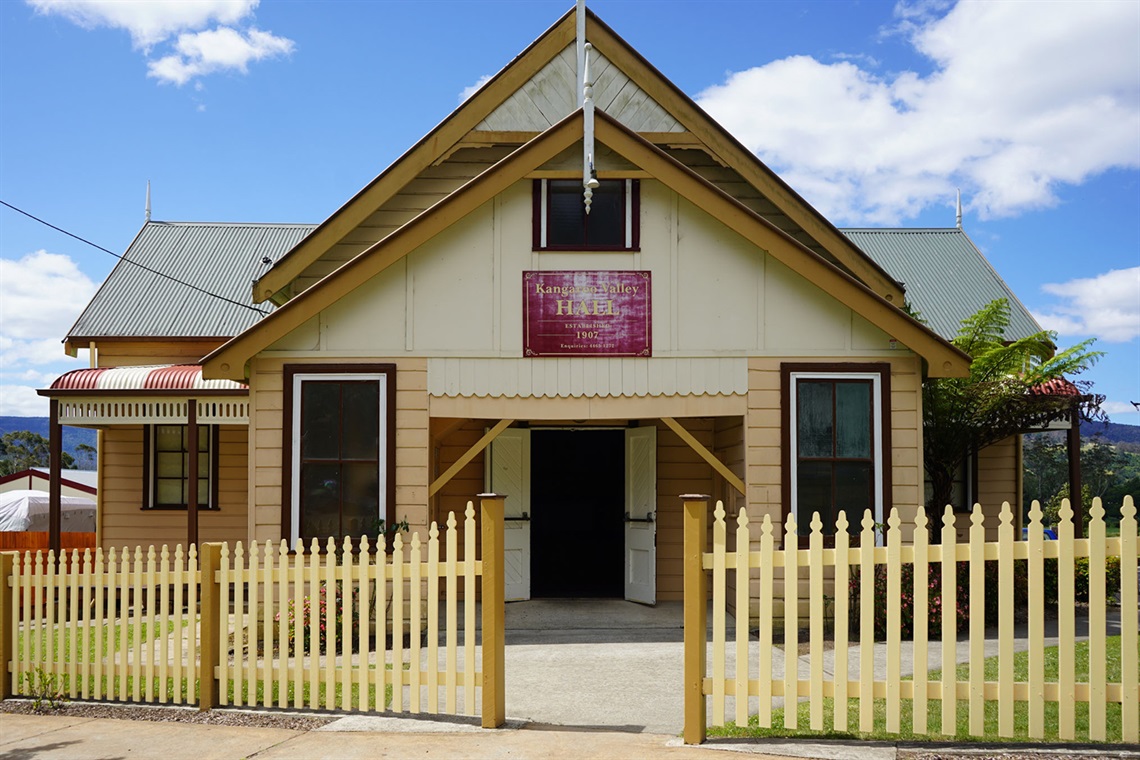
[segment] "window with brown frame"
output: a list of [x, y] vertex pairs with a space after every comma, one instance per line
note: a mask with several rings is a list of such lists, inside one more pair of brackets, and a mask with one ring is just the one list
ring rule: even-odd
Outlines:
[[533, 186], [534, 199], [533, 246], [535, 250], [639, 250], [639, 180], [606, 179], [599, 181], [599, 187], [594, 190], [589, 214], [585, 213], [582, 182], [578, 180], [536, 179]]
[[809, 536], [812, 517], [818, 512], [825, 537], [834, 535], [839, 514], [846, 514], [850, 533], [858, 533], [867, 509], [876, 523], [882, 523], [889, 507], [890, 476], [889, 455], [889, 369], [888, 365], [841, 364], [837, 365], [787, 364], [782, 366], [784, 406], [784, 499], [786, 510], [795, 515], [799, 536]]
[[[955, 512], [971, 513], [978, 491], [978, 453], [974, 452], [962, 460], [956, 468], [951, 481], [951, 497], [950, 504]], [[929, 506], [933, 496], [933, 484], [927, 473], [924, 483], [924, 504]], [[933, 505], [934, 515], [942, 512], [946, 505]]]
[[[146, 425], [143, 432], [144, 456], [143, 478], [146, 501], [143, 509], [168, 510], [186, 510], [187, 504], [189, 461], [187, 425]], [[218, 459], [217, 455], [219, 427], [202, 425], [198, 433], [198, 509], [217, 510]]]
[[389, 518], [390, 505], [394, 502], [395, 369], [393, 365], [286, 365], [285, 370], [285, 430], [283, 455], [287, 477], [283, 478], [283, 532], [291, 542], [377, 535]]

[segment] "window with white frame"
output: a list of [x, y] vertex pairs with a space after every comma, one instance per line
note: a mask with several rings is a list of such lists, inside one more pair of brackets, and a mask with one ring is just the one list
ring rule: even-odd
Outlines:
[[795, 516], [799, 535], [808, 536], [813, 513], [819, 512], [825, 535], [834, 535], [839, 514], [846, 514], [850, 533], [859, 532], [865, 511], [869, 509], [876, 523], [882, 523], [889, 505], [889, 426], [884, 419], [889, 390], [889, 367], [885, 365], [808, 365], [783, 365], [783, 384], [787, 418], [785, 446], [785, 490], [787, 506]]
[[389, 510], [394, 494], [394, 403], [395, 369], [393, 365], [288, 365], [285, 369], [287, 401], [285, 437], [289, 476], [283, 486], [288, 489], [283, 520], [291, 543], [366, 535], [375, 538], [389, 519]]
[[589, 215], [585, 213], [583, 184], [580, 180], [539, 179], [534, 181], [534, 236], [533, 247], [537, 250], [639, 250], [639, 181], [631, 179], [603, 179], [593, 191]]

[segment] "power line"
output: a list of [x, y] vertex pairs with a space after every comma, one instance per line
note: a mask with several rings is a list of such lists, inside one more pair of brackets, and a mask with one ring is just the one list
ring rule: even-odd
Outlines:
[[243, 303], [215, 293], [138, 262], [131, 260], [104, 247], [46, 221], [26, 211], [0, 199], [0, 204], [60, 233], [72, 238], [110, 255], [121, 261], [206, 295], [246, 309], [251, 310], [263, 315], [268, 315], [268, 312], [252, 305]]

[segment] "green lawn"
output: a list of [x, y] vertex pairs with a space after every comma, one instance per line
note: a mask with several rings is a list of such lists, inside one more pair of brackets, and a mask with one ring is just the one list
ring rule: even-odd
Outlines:
[[[125, 631], [127, 653], [133, 652], [135, 632], [134, 624], [123, 624], [116, 621], [92, 628], [79, 632], [76, 651], [86, 643], [86, 657], [79, 657], [79, 663], [95, 663], [98, 648], [106, 672], [112, 668], [107, 662], [121, 652], [122, 637]], [[22, 690], [59, 693], [65, 695], [70, 693], [70, 675], [66, 673], [53, 677], [33, 666], [23, 676], [34, 680], [22, 683]], [[187, 678], [162, 680], [156, 675], [151, 686], [155, 695], [165, 694], [166, 701], [173, 702], [176, 689], [184, 703], [194, 703], [198, 698], [198, 681], [191, 683]], [[55, 627], [57, 661], [63, 663], [65, 672], [71, 661], [71, 631], [69, 627]], [[377, 710], [376, 687], [369, 688], [366, 700], [362, 702], [358, 682], [351, 685], [351, 705], [357, 710]], [[251, 691], [251, 682], [243, 682], [242, 695], [244, 704], [262, 704], [266, 682], [258, 680]], [[51, 641], [42, 631], [36, 631], [34, 647], [41, 667], [46, 664]], [[120, 679], [109, 674], [101, 677], [102, 693], [112, 698], [120, 692]], [[152, 641], [158, 634], [144, 622], [140, 627], [140, 645]], [[309, 706], [310, 690], [306, 669], [301, 700], [304, 706]], [[392, 685], [384, 686], [383, 710], [389, 708], [392, 702]], [[21, 633], [16, 639], [17, 657], [23, 661], [24, 637]], [[127, 675], [124, 689], [129, 696], [134, 693], [134, 676]], [[228, 704], [234, 703], [234, 682], [231, 678], [227, 684]], [[326, 686], [320, 683], [316, 704], [325, 704]], [[277, 704], [279, 689], [275, 682], [270, 682], [272, 703]], [[289, 682], [286, 695], [288, 706], [293, 704], [294, 686]], [[335, 684], [335, 701], [339, 703], [342, 687], [339, 681]], [[95, 678], [92, 674], [87, 684], [91, 694], [95, 693]], [[167, 622], [166, 635], [174, 633], [174, 622]], [[140, 686], [140, 693], [146, 695], [146, 685], [144, 681]], [[183, 620], [183, 628], [192, 621]]]
[[[912, 729], [913, 717], [911, 700], [902, 700], [900, 712], [901, 731], [897, 735], [885, 732], [886, 700], [875, 700], [874, 715], [874, 731], [865, 734], [857, 731], [859, 724], [859, 698], [848, 699], [848, 732], [833, 732], [834, 701], [830, 698], [824, 698], [824, 730], [817, 733], [806, 728], [810, 723], [810, 709], [808, 702], [798, 702], [797, 710], [797, 729], [783, 729], [784, 713], [780, 708], [772, 711], [772, 728], [760, 728], [756, 716], [752, 716], [747, 727], [731, 723], [723, 727], [709, 727], [709, 736], [736, 737], [806, 737], [810, 736], [853, 737], [884, 740], [936, 740], [948, 738], [941, 734], [941, 700], [928, 701], [927, 735], [915, 734]], [[1015, 739], [998, 737], [998, 704], [989, 701], [985, 705], [985, 733], [980, 737], [972, 737], [969, 732], [968, 703], [959, 701], [957, 705], [955, 733], [952, 738], [961, 739], [969, 738], [990, 741], [1028, 741], [1028, 705], [1021, 701], [1015, 705]], [[1106, 673], [1108, 682], [1121, 682], [1121, 638], [1117, 636], [1106, 638]], [[1107, 707], [1106, 731], [1109, 742], [1121, 742], [1121, 705], [1109, 703]], [[1058, 703], [1047, 702], [1044, 706], [1045, 741], [1058, 741]], [[1076, 681], [1088, 681], [1089, 646], [1087, 642], [1078, 642], [1075, 648]], [[1088, 741], [1088, 703], [1077, 703], [1074, 708], [1077, 741]], [[1046, 648], [1045, 682], [1056, 681], [1058, 674], [1058, 647]], [[1023, 682], [1028, 680], [1028, 653], [1016, 653], [1014, 660], [1014, 679]], [[997, 656], [985, 659], [985, 680], [996, 681], [998, 677], [998, 660]], [[957, 679], [963, 681], [969, 678], [968, 664], [957, 667]], [[929, 681], [941, 679], [941, 671], [929, 673]]]

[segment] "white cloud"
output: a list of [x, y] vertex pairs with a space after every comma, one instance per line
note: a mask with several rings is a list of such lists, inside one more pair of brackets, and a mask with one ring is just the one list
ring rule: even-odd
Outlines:
[[945, 13], [942, 1], [898, 6], [894, 33], [905, 34], [917, 52], [931, 60], [935, 70], [927, 76], [908, 71], [882, 76], [857, 65], [857, 58], [828, 63], [799, 55], [736, 73], [698, 95], [698, 102], [827, 216], [843, 223], [896, 224], [929, 206], [947, 203], [960, 186], [971, 209], [988, 218], [1054, 205], [1058, 186], [1079, 183], [1112, 167], [1140, 167], [1140, 67], [1134, 66], [1140, 47], [1140, 3], [1088, 0], [1081, 2], [1021, 3], [960, 2]]
[[[1106, 401], [1101, 405], [1101, 409], [1111, 417], [1115, 421], [1119, 422], [1126, 421], [1121, 419], [1127, 415], [1136, 415], [1140, 413], [1132, 403], [1125, 401]], [[1128, 424], [1133, 424], [1131, 420], [1127, 420]]]
[[38, 395], [35, 387], [23, 385], [10, 385], [6, 383], [3, 386], [3, 393], [0, 397], [0, 416], [27, 416], [46, 417], [49, 413], [49, 403], [47, 399]]
[[146, 50], [184, 30], [202, 29], [212, 24], [233, 25], [252, 14], [260, 0], [132, 0], [128, 2], [121, 0], [26, 0], [38, 13], [59, 15], [84, 28], [108, 27], [126, 30], [130, 35], [135, 46]]
[[[247, 73], [249, 63], [290, 54], [294, 48], [293, 41], [253, 27], [241, 27], [251, 19], [259, 0], [85, 0], [26, 0], [38, 13], [59, 15], [84, 28], [109, 27], [128, 31], [135, 46], [148, 56], [148, 76], [165, 83], [172, 83], [180, 86], [198, 77], [229, 70]], [[157, 48], [163, 48], [156, 57], [151, 55]]]
[[458, 102], [462, 104], [484, 86], [489, 81], [493, 78], [493, 75], [483, 75], [473, 84], [463, 89], [459, 95]]
[[0, 259], [0, 368], [9, 373], [28, 364], [47, 364], [64, 359], [61, 341], [95, 291], [96, 285], [67, 256], [40, 250], [18, 259]]
[[256, 29], [251, 29], [244, 33], [230, 27], [223, 27], [217, 29], [179, 35], [175, 46], [175, 53], [148, 63], [148, 76], [180, 86], [197, 77], [228, 69], [246, 73], [250, 62], [291, 54], [294, 48], [293, 41]]
[[1034, 315], [1043, 326], [1064, 335], [1094, 336], [1107, 342], [1128, 342], [1140, 336], [1140, 267], [1114, 270], [1089, 278], [1074, 279], [1064, 283], [1043, 284], [1042, 290], [1064, 301]]
[[[89, 362], [86, 351], [80, 351], [80, 357], [73, 359], [64, 356], [62, 361], [40, 365], [36, 368], [0, 372], [0, 416], [47, 416], [49, 411], [49, 400], [37, 394], [37, 389], [47, 388], [54, 380], [67, 371], [88, 366]], [[7, 365], [10, 358], [5, 351], [4, 361]], [[58, 342], [55, 343], [55, 353], [60, 354]]]

